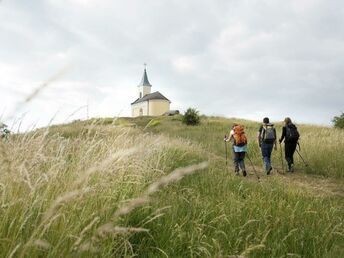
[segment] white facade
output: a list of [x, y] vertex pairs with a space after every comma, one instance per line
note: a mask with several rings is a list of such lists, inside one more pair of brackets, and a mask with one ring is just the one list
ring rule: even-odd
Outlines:
[[132, 105], [132, 117], [145, 116], [149, 116], [149, 112], [148, 107], [149, 109], [148, 101], [144, 101], [146, 102], [143, 102], [135, 104]]

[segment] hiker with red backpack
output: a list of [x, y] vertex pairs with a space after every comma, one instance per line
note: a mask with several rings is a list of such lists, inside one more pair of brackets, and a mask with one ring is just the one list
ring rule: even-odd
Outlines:
[[285, 158], [287, 162], [288, 166], [288, 172], [294, 172], [294, 161], [293, 156], [296, 150], [296, 149], [300, 135], [298, 131], [296, 126], [294, 125], [289, 117], [286, 117], [284, 120], [285, 125], [282, 129], [282, 135], [279, 141], [280, 145], [284, 139], [285, 151]]
[[277, 137], [276, 135], [276, 131], [273, 124], [271, 123], [270, 122], [268, 117], [263, 118], [263, 125], [259, 128], [258, 137], [258, 143], [261, 150], [262, 155], [264, 164], [265, 171], [267, 175], [271, 175], [270, 174], [272, 170], [271, 159], [271, 154], [274, 147], [276, 151], [277, 150], [277, 146], [276, 141]]
[[242, 173], [245, 178], [247, 174], [244, 161], [246, 152], [247, 152], [247, 139], [245, 135], [244, 128], [244, 126], [236, 124], [234, 124], [228, 138], [226, 135], [224, 140], [227, 142], [229, 141], [232, 143], [234, 167], [236, 175], [240, 175], [239, 174], [241, 168]]

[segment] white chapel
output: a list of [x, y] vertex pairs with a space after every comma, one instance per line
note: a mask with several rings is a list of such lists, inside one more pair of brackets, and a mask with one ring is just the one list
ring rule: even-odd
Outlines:
[[132, 113], [132, 117], [143, 116], [160, 116], [170, 111], [170, 107], [171, 101], [164, 96], [158, 91], [151, 93], [152, 86], [149, 82], [146, 69], [146, 64], [145, 66], [142, 79], [138, 87], [138, 97], [131, 105]]

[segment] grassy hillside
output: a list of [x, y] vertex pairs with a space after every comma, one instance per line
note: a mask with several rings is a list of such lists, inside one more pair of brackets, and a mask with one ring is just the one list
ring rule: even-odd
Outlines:
[[[204, 118], [201, 126], [192, 127], [184, 126], [179, 123], [180, 118], [176, 117], [172, 118], [150, 118], [144, 117], [133, 119], [127, 118], [116, 121], [117, 124], [125, 124], [134, 121], [134, 123], [149, 132], [160, 133], [174, 137], [180, 137], [191, 140], [199, 144], [204, 148], [220, 156], [224, 156], [223, 138], [225, 133], [228, 133], [229, 129], [234, 122], [245, 125], [245, 131], [249, 140], [249, 152], [255, 164], [261, 165], [261, 160], [260, 151], [257, 144], [257, 134], [260, 124], [252, 121], [237, 119], [226, 119], [214, 117]], [[304, 125], [298, 125], [299, 130], [301, 135], [300, 142], [301, 149], [300, 153], [309, 165], [309, 167], [305, 169], [303, 162], [295, 152], [296, 164], [299, 169], [306, 173], [320, 175], [328, 177], [344, 179], [344, 161], [343, 157], [344, 149], [344, 130], [318, 126]], [[281, 169], [281, 154], [279, 150], [273, 153], [274, 167]], [[282, 123], [276, 123], [275, 125], [279, 137], [281, 136], [282, 128]]]
[[3, 257], [225, 257], [231, 255], [241, 255], [245, 257], [340, 257], [344, 255], [343, 151], [344, 132], [334, 129], [310, 126], [300, 126], [302, 137], [302, 154], [310, 165], [306, 169], [298, 159], [295, 175], [286, 175], [282, 172], [279, 151], [273, 154], [274, 173], [270, 178], [261, 174], [261, 162], [258, 148], [254, 141], [259, 124], [254, 122], [241, 120], [248, 130], [250, 156], [262, 178], [258, 182], [249, 166], [249, 178], [235, 177], [230, 166], [225, 167], [223, 135], [234, 121], [220, 118], [203, 118], [201, 126], [187, 127], [181, 124], [178, 117], [166, 118], [140, 118], [102, 119], [77, 122], [62, 126], [55, 126], [29, 134], [12, 136], [9, 141], [0, 143], [0, 190], [1, 194], [0, 253]]

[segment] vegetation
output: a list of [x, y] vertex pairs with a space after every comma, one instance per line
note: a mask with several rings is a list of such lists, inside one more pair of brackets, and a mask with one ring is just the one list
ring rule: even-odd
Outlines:
[[335, 116], [333, 119], [333, 123], [336, 128], [344, 128], [344, 112], [341, 112], [343, 113], [339, 116]]
[[183, 116], [182, 121], [182, 122], [187, 125], [191, 125], [194, 126], [199, 124], [200, 122], [200, 118], [199, 113], [196, 109], [190, 108], [189, 107]]
[[[243, 120], [234, 120], [244, 125], [249, 139], [249, 156], [262, 176], [259, 183], [248, 166], [249, 178], [236, 177], [229, 167], [225, 167], [223, 135], [234, 121], [215, 117], [205, 118], [200, 126], [189, 127], [181, 123], [177, 117], [165, 117], [157, 118], [142, 117], [140, 118], [102, 119], [79, 121], [63, 126], [55, 126], [27, 134], [10, 136], [7, 142], [0, 141], [0, 191], [1, 195], [0, 230], [0, 253], [5, 257], [224, 257], [231, 255], [241, 255], [247, 257], [342, 257], [344, 253], [344, 236], [343, 165], [344, 131], [335, 129], [303, 125], [299, 126], [302, 138], [302, 154], [310, 165], [306, 169], [298, 158], [295, 175], [284, 175], [281, 170], [279, 151], [273, 153], [273, 164], [276, 169], [271, 177], [262, 175], [259, 151], [254, 140], [259, 123]], [[328, 142], [328, 134], [334, 135], [334, 142]]]

